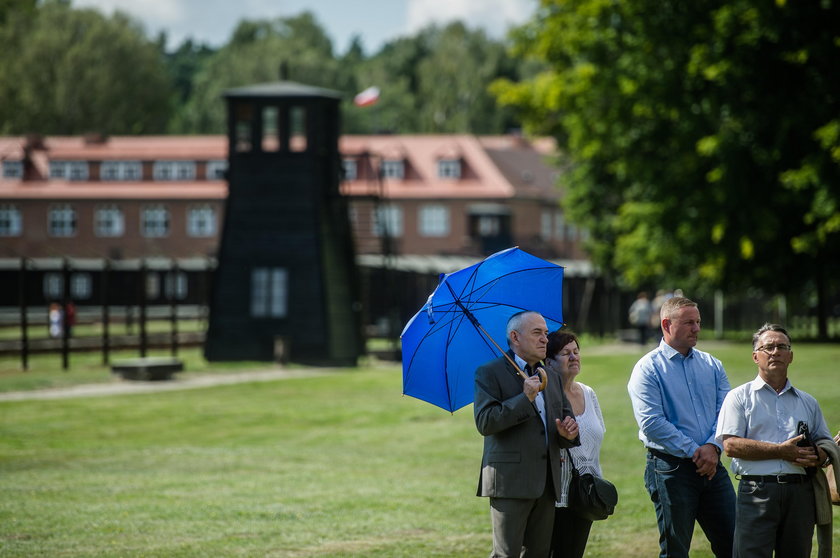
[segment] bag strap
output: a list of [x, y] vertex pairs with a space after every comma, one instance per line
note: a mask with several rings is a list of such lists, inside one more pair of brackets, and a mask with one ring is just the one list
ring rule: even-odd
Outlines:
[[572, 469], [574, 472], [578, 472], [578, 470], [575, 464], [570, 451], [569, 448], [565, 448], [570, 464], [571, 462]]

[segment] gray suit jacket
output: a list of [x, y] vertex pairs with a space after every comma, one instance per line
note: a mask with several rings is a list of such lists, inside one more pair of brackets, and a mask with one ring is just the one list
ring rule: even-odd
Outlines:
[[559, 435], [554, 424], [555, 419], [573, 415], [571, 406], [564, 394], [559, 375], [548, 372], [548, 384], [544, 392], [548, 430], [548, 445], [544, 426], [536, 407], [523, 392], [523, 380], [514, 368], [503, 356], [479, 367], [475, 374], [474, 416], [477, 429], [484, 437], [484, 448], [477, 496], [535, 499], [542, 495], [546, 484], [546, 451], [550, 456], [551, 466], [556, 496], [559, 501], [561, 458], [566, 457], [563, 448], [580, 445], [579, 437], [572, 442]]

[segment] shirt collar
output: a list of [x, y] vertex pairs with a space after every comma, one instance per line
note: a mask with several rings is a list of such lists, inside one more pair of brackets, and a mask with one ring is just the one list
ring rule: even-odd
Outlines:
[[[766, 388], [770, 390], [775, 394], [776, 393], [775, 389], [763, 380], [759, 374], [751, 383], [755, 391], [760, 390]], [[795, 395], [798, 394], [787, 377], [785, 385], [778, 395], [782, 395], [788, 391]]]
[[[660, 342], [659, 349], [665, 356], [668, 360], [672, 360], [675, 356], [679, 355], [680, 357], [684, 357], [681, 353], [669, 345], [663, 338]], [[695, 350], [691, 347], [688, 353], [684, 358], [692, 358]]]

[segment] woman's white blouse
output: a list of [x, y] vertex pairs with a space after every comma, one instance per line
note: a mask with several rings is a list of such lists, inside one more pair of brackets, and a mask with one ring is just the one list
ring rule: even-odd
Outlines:
[[[569, 449], [576, 467], [580, 473], [591, 473], [597, 476], [602, 476], [599, 458], [600, 450], [606, 429], [597, 397], [593, 389], [583, 383], [577, 382], [584, 392], [585, 402], [585, 408], [583, 414], [575, 416], [579, 429], [581, 445]], [[564, 458], [561, 469], [561, 478], [562, 488], [560, 501], [556, 503], [556, 507], [568, 507], [568, 493], [572, 472], [572, 468], [565, 450], [560, 453]]]

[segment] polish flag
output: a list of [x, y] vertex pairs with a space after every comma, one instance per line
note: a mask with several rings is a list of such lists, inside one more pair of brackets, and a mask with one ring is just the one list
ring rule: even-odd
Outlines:
[[380, 91], [378, 87], [372, 86], [357, 94], [354, 98], [354, 104], [360, 107], [369, 106], [374, 104], [379, 100]]

